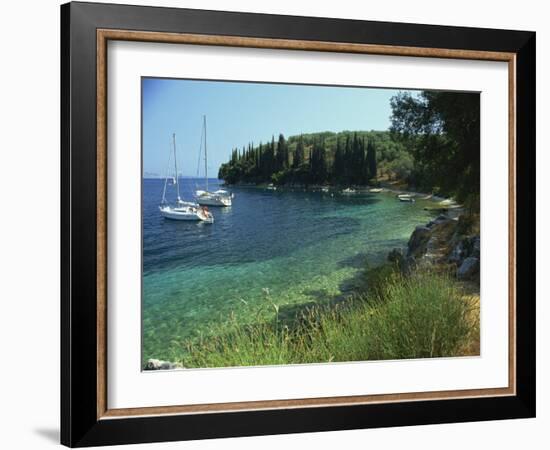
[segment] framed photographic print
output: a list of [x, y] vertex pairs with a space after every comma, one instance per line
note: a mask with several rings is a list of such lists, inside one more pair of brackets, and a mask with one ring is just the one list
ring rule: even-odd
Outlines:
[[530, 417], [535, 415], [535, 284], [534, 280], [535, 33], [529, 32], [71, 2], [61, 7], [62, 110], [62, 328], [62, 443], [69, 447]]

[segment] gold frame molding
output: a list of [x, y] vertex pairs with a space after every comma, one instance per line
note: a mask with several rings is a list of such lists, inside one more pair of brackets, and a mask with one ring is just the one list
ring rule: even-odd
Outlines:
[[[126, 417], [206, 413], [335, 406], [429, 400], [437, 400], [482, 397], [511, 396], [516, 395], [516, 236], [516, 148], [515, 144], [516, 116], [516, 57], [515, 53], [363, 44], [239, 37], [232, 36], [168, 33], [105, 29], [97, 29], [97, 225], [97, 419], [102, 420]], [[442, 391], [372, 395], [257, 401], [193, 405], [155, 406], [135, 408], [109, 409], [107, 403], [107, 221], [107, 46], [109, 40], [257, 48], [370, 54], [400, 56], [482, 60], [507, 62], [509, 77], [509, 143], [508, 147], [509, 169], [509, 220], [508, 224], [509, 266], [508, 302], [509, 306], [509, 354], [508, 387], [500, 388]]]

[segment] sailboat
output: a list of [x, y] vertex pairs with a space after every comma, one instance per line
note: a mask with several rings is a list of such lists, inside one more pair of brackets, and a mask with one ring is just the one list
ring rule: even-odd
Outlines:
[[[202, 221], [208, 223], [213, 223], [213, 217], [207, 208], [201, 206], [195, 203], [182, 200], [180, 196], [179, 185], [179, 179], [177, 167], [176, 140], [174, 132], [173, 137], [173, 144], [174, 164], [175, 176], [173, 177], [166, 176], [161, 203], [159, 209], [162, 216], [167, 219], [190, 221]], [[177, 198], [176, 206], [169, 205], [166, 199], [166, 191], [169, 179], [172, 180], [176, 188]], [[169, 166], [170, 164], [170, 154], [169, 156]]]
[[228, 191], [221, 189], [213, 192], [209, 192], [208, 187], [208, 173], [207, 150], [206, 125], [206, 117], [204, 114], [203, 119], [204, 147], [205, 175], [205, 190], [196, 190], [195, 195], [196, 200], [200, 205], [215, 206], [231, 206], [233, 195]]

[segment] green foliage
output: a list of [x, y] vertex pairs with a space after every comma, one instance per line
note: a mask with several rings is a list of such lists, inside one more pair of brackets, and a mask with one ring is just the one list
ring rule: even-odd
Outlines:
[[390, 131], [361, 131], [323, 132], [291, 136], [286, 140], [282, 134], [268, 144], [255, 147], [251, 144], [241, 152], [233, 150], [229, 161], [220, 167], [219, 177], [229, 183], [252, 183], [273, 182], [279, 184], [333, 183], [343, 185], [360, 185], [375, 182], [381, 177], [405, 181], [421, 190], [454, 197], [468, 206], [473, 214], [479, 209], [479, 171], [480, 125], [479, 94], [447, 92], [423, 91], [419, 93], [401, 93], [392, 98], [392, 126]]
[[366, 163], [367, 167], [366, 167], [368, 175], [367, 175], [369, 179], [377, 179], [377, 168], [376, 151], [376, 147], [369, 141], [368, 146], [367, 144]]
[[414, 181], [413, 176], [415, 166], [413, 157], [409, 153], [402, 152], [394, 159], [388, 163], [386, 167], [390, 170], [393, 175], [399, 179], [410, 182], [410, 181]]
[[272, 302], [267, 294], [266, 307], [273, 311], [273, 319], [269, 322], [242, 326], [234, 316], [218, 334], [196, 343], [188, 343], [180, 361], [185, 367], [215, 367], [286, 364], [321, 362], [371, 360], [457, 356], [465, 353], [473, 340], [478, 339], [478, 329], [468, 321], [469, 307], [455, 281], [442, 275], [427, 273], [419, 273], [403, 279], [392, 270], [378, 281], [377, 288], [369, 291], [362, 297], [357, 297], [331, 307], [306, 307], [293, 323], [285, 323], [279, 316], [279, 307]]
[[390, 162], [397, 158], [403, 157], [411, 159], [403, 144], [393, 140], [389, 131], [344, 131], [339, 133], [324, 132], [290, 136], [287, 141], [281, 133], [277, 141], [273, 140], [267, 145], [260, 144], [256, 147], [251, 144], [240, 152], [234, 149], [228, 162], [221, 165], [218, 176], [229, 184], [240, 183], [256, 183], [271, 182], [279, 184], [293, 183], [300, 184], [314, 184], [333, 183], [344, 185], [367, 184], [378, 179], [378, 166], [389, 170]]
[[479, 194], [480, 147], [480, 103], [479, 94], [451, 92], [423, 91], [417, 95], [408, 92], [400, 93], [391, 99], [392, 113], [392, 131], [395, 139], [402, 142], [410, 149], [415, 161], [416, 180], [420, 186], [439, 186], [444, 194], [456, 197], [460, 201], [466, 201], [470, 196]]

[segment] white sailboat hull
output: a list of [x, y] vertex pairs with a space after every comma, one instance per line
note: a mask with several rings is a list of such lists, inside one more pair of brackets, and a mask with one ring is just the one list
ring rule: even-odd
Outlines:
[[161, 214], [164, 218], [172, 220], [187, 221], [202, 221], [208, 223], [213, 223], [213, 219], [212, 215], [201, 210], [198, 210], [194, 208], [182, 207], [184, 208], [160, 207], [159, 209]]
[[232, 205], [232, 197], [229, 195], [221, 195], [204, 191], [196, 191], [196, 200], [200, 205], [211, 206], [217, 206], [226, 207]]

